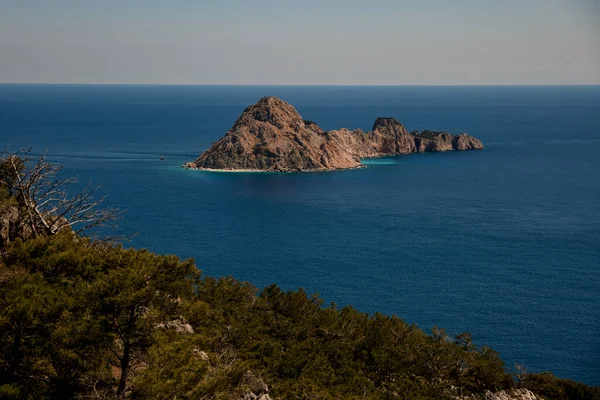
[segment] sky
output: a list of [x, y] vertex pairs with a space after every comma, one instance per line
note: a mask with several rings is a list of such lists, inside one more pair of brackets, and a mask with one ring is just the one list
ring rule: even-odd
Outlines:
[[0, 0], [0, 83], [191, 84], [272, 85], [565, 85], [600, 84], [600, 0], [239, 0]]

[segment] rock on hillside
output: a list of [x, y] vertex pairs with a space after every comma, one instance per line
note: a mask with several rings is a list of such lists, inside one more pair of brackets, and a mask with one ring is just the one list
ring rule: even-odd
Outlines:
[[455, 400], [543, 400], [543, 399], [527, 389], [523, 388], [522, 389], [504, 390], [496, 392], [487, 391], [483, 397], [477, 396], [456, 397]]
[[485, 395], [485, 400], [541, 400], [541, 398], [537, 396], [529, 390], [525, 389], [516, 389], [511, 391], [503, 391], [492, 393], [488, 391]]
[[408, 132], [400, 122], [392, 118], [377, 118], [371, 131], [366, 133], [359, 129], [349, 130], [345, 128], [326, 132], [314, 122], [304, 120], [292, 105], [275, 97], [265, 97], [245, 110], [226, 134], [194, 162], [188, 163], [184, 167], [196, 169], [221, 170], [298, 171], [314, 171], [356, 168], [363, 166], [359, 159], [422, 152], [434, 152], [458, 150], [483, 149], [483, 144], [477, 139], [465, 134], [456, 135], [444, 132], [425, 131], [421, 132]]

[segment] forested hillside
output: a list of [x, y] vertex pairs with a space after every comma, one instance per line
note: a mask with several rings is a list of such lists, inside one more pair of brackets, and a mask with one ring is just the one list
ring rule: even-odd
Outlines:
[[[548, 399], [599, 399], [600, 389], [545, 374], [528, 374], [524, 369], [508, 370], [496, 352], [473, 342], [468, 332], [452, 337], [440, 328], [428, 334], [394, 316], [364, 314], [350, 307], [327, 306], [317, 295], [309, 295], [302, 290], [285, 292], [274, 285], [261, 290], [232, 278], [203, 277], [195, 262], [123, 247], [115, 242], [84, 237], [89, 228], [113, 219], [115, 212], [100, 211], [89, 190], [69, 198], [57, 171], [43, 159], [32, 159], [25, 155], [5, 154], [0, 161], [0, 399], [274, 399], [437, 399], [482, 398], [486, 393], [522, 387]], [[44, 197], [45, 192], [65, 195]]]

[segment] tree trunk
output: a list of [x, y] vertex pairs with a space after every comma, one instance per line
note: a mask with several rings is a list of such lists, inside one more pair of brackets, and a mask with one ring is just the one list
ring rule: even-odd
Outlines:
[[123, 355], [121, 359], [121, 375], [119, 384], [117, 392], [117, 397], [121, 398], [126, 388], [127, 380], [129, 372], [130, 352], [130, 344], [127, 342], [124, 343]]
[[20, 361], [20, 349], [21, 339], [23, 331], [22, 326], [16, 329], [11, 350], [10, 359], [7, 374], [8, 379], [11, 380], [16, 370], [17, 366]]
[[123, 343], [123, 355], [121, 359], [121, 375], [119, 385], [117, 392], [117, 396], [121, 398], [126, 389], [127, 380], [130, 370], [130, 357], [131, 347], [130, 336], [132, 332], [134, 325], [136, 317], [135, 312], [135, 307], [130, 307], [128, 316], [126, 332], [120, 332]]

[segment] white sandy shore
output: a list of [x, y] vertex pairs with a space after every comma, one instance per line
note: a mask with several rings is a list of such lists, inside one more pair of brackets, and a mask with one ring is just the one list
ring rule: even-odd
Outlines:
[[289, 171], [260, 170], [256, 169], [217, 169], [203, 168], [191, 167], [184, 165], [183, 168], [191, 170], [205, 171], [209, 172], [226, 173], [321, 173], [335, 171], [339, 171], [357, 169], [366, 168], [366, 165], [362, 165], [355, 167], [351, 168], [335, 169], [315, 169], [311, 170]]
[[190, 169], [202, 171], [216, 172], [229, 173], [259, 173], [274, 172], [278, 172], [276, 171], [272, 171], [253, 169], [220, 169], [198, 168], [189, 168], [189, 167], [186, 169]]

